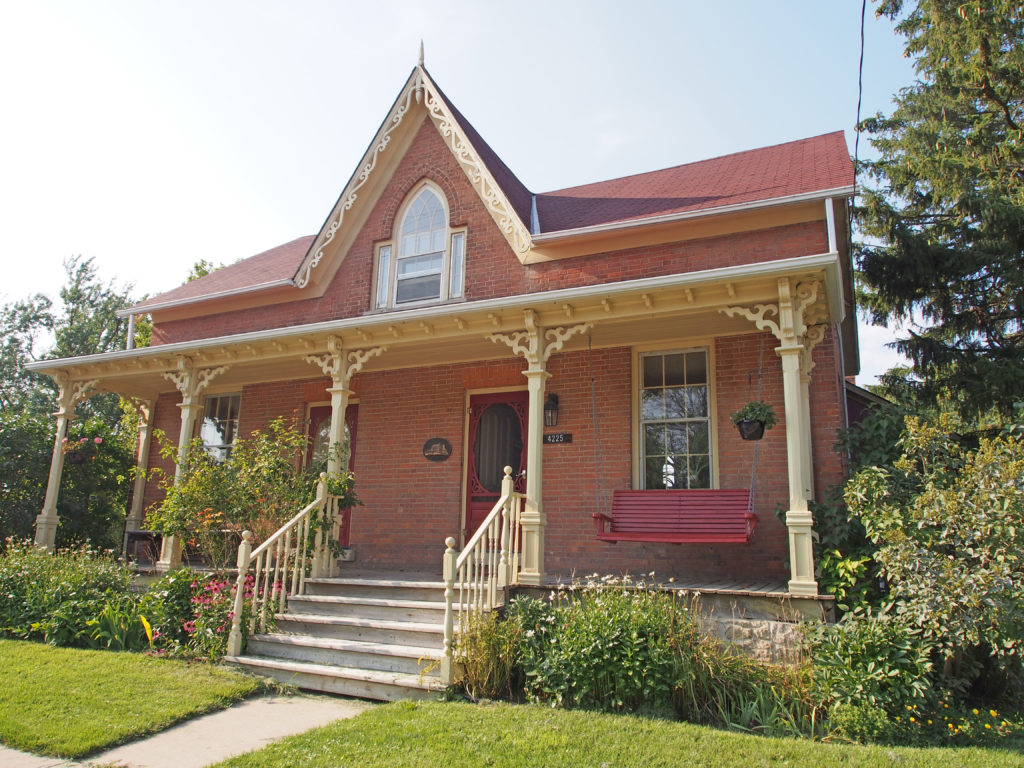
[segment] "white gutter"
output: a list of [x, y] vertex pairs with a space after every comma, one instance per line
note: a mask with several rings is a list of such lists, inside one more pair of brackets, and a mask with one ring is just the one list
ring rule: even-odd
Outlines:
[[825, 202], [825, 209], [828, 238], [828, 244], [830, 252], [838, 252], [835, 224], [835, 217], [834, 198], [830, 197]]
[[601, 234], [647, 226], [670, 223], [740, 212], [748, 212], [754, 210], [852, 195], [855, 188], [851, 185], [842, 187], [719, 207], [628, 220], [535, 235], [532, 238], [535, 245], [557, 242], [561, 240], [584, 236]]
[[844, 314], [842, 277], [838, 253], [832, 252], [752, 264], [739, 265], [671, 275], [488, 299], [471, 302], [460, 302], [415, 309], [378, 313], [296, 326], [290, 326], [238, 334], [79, 357], [38, 361], [26, 364], [28, 370], [39, 371], [55, 368], [151, 357], [161, 357], [235, 344], [242, 344], [328, 333], [342, 333], [347, 330], [390, 326], [403, 322], [425, 321], [467, 313], [534, 308], [543, 303], [557, 304], [594, 298], [613, 298], [621, 294], [697, 286], [708, 283], [735, 281], [825, 270], [828, 276], [828, 299], [830, 312], [835, 322], [839, 322]]
[[195, 297], [176, 299], [149, 305], [142, 304], [126, 309], [120, 310], [115, 314], [119, 317], [124, 317], [133, 314], [146, 314], [156, 310], [160, 310], [225, 298], [282, 287], [295, 286], [294, 280], [288, 278], [208, 294]]

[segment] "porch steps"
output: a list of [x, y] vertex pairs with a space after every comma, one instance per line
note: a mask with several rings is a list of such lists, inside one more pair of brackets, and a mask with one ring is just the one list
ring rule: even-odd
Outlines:
[[305, 593], [288, 598], [288, 611], [277, 614], [274, 632], [250, 636], [244, 655], [226, 659], [252, 671], [304, 689], [381, 700], [433, 698], [442, 688], [439, 677], [444, 619], [443, 582], [426, 579], [391, 577], [307, 579]]

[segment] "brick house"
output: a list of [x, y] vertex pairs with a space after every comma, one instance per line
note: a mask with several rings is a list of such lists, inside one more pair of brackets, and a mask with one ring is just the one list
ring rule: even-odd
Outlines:
[[[153, 318], [151, 347], [32, 365], [60, 383], [57, 444], [77, 401], [100, 389], [134, 399], [141, 412], [139, 464], [150, 467], [160, 461], [149, 437], [154, 427], [187, 440], [203, 427], [216, 445], [298, 410], [321, 445], [336, 442], [349, 430], [361, 506], [352, 513], [343, 535], [355, 559], [340, 569], [438, 572], [446, 536], [465, 543], [497, 498], [503, 464], [513, 466], [524, 499], [520, 584], [541, 584], [576, 573], [649, 572], [692, 584], [773, 585], [791, 595], [816, 596], [808, 502], [842, 477], [841, 458], [833, 449], [837, 429], [846, 425], [845, 380], [858, 369], [848, 218], [854, 171], [841, 132], [618, 179], [544, 193], [529, 192], [419, 65], [414, 70], [318, 233], [289, 242], [141, 303], [129, 312]], [[664, 488], [751, 490], [757, 524], [746, 542], [602, 541], [596, 536], [594, 512], [613, 515], [613, 491]], [[741, 440], [728, 415], [756, 398], [772, 404], [780, 423], [758, 443]], [[50, 489], [37, 525], [37, 542], [52, 545], [62, 456], [56, 449]], [[129, 518], [130, 527], [143, 528], [144, 508], [158, 492], [139, 483]], [[174, 539], [166, 541], [160, 562], [169, 567], [180, 556]]]

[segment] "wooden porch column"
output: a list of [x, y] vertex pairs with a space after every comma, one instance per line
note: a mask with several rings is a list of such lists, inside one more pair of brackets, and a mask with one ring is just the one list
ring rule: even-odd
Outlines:
[[123, 550], [127, 548], [128, 532], [142, 530], [144, 511], [146, 476], [152, 439], [152, 419], [154, 411], [154, 402], [150, 400], [132, 400], [139, 415], [137, 446], [136, 475], [133, 486], [132, 503], [126, 521], [125, 538], [123, 544]]
[[522, 517], [522, 558], [519, 580], [520, 584], [540, 585], [544, 574], [544, 545], [546, 529], [546, 518], [543, 511], [542, 499], [543, 479], [543, 453], [544, 405], [546, 382], [550, 377], [542, 362], [537, 365], [531, 364], [522, 374], [527, 378], [528, 394], [527, 435], [527, 461], [525, 493], [526, 497]]
[[788, 588], [790, 593], [801, 595], [817, 595], [817, 586], [814, 576], [812, 537], [813, 518], [807, 504], [807, 482], [804, 477], [806, 458], [809, 448], [806, 444], [806, 433], [804, 427], [805, 404], [800, 379], [800, 367], [803, 346], [785, 346], [775, 349], [782, 359], [786, 429], [788, 477], [789, 481], [789, 505], [786, 517], [788, 531], [791, 567], [791, 577]]
[[[189, 358], [182, 356], [177, 360], [177, 371], [163, 373], [165, 377], [172, 381], [182, 395], [182, 400], [179, 406], [181, 410], [181, 426], [179, 434], [178, 453], [175, 471], [175, 485], [180, 484], [186, 471], [189, 445], [194, 435], [196, 423], [202, 410], [201, 398], [203, 393], [213, 378], [227, 370], [227, 365], [213, 368], [195, 368]], [[177, 536], [163, 536], [161, 553], [156, 570], [165, 571], [181, 566], [181, 542]]]
[[327, 390], [331, 396], [331, 405], [332, 409], [329, 433], [329, 443], [327, 471], [330, 475], [339, 473], [347, 467], [341, 448], [345, 438], [345, 416], [350, 398], [354, 393], [348, 387], [349, 381], [345, 379], [335, 378], [332, 383], [332, 387]]
[[815, 478], [813, 467], [813, 442], [811, 428], [810, 403], [810, 385], [811, 377], [806, 363], [810, 358], [811, 350], [807, 349], [802, 356], [800, 381], [802, 410], [801, 417], [801, 428], [803, 432], [802, 450], [803, 454], [803, 477], [805, 485], [805, 496], [808, 501], [813, 501], [816, 496]]
[[96, 386], [96, 381], [71, 382], [67, 375], [54, 376], [58, 389], [58, 409], [54, 414], [57, 418], [53, 452], [43, 508], [35, 522], [35, 543], [38, 547], [51, 551], [55, 548], [56, 529], [59, 523], [57, 505], [64, 462], [63, 448], [68, 429], [76, 404], [87, 397], [90, 390]]

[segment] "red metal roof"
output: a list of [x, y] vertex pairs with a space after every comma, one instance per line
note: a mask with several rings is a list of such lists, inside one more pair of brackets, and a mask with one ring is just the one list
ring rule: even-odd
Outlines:
[[733, 154], [661, 170], [544, 193], [536, 197], [541, 232], [545, 234], [581, 228], [758, 202], [850, 186], [854, 180], [853, 168], [842, 131], [811, 138]]

